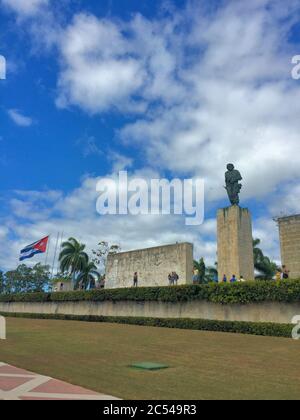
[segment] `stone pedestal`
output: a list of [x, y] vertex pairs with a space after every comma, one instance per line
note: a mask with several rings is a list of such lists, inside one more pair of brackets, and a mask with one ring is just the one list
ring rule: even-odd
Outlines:
[[218, 210], [217, 222], [218, 228], [218, 265], [219, 281], [222, 281], [224, 274], [226, 274], [228, 282], [231, 278], [234, 273], [238, 279], [241, 275], [246, 280], [254, 280], [254, 263], [253, 248], [252, 225], [250, 212], [246, 209], [235, 206], [230, 207]]
[[6, 338], [6, 319], [4, 317], [0, 316], [0, 340], [5, 340]]
[[291, 215], [293, 216], [283, 217], [279, 218], [278, 221], [280, 236], [281, 253], [282, 259], [282, 263], [290, 272], [290, 278], [295, 279], [300, 279], [300, 215]]

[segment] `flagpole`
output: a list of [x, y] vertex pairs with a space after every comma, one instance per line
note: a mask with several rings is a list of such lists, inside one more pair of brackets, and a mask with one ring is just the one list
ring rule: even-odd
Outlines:
[[45, 266], [47, 266], [49, 253], [50, 243], [51, 239], [51, 235], [49, 235], [48, 239], [47, 250], [45, 260]]
[[60, 252], [62, 249], [62, 245], [64, 233], [64, 230], [61, 235], [60, 248]]
[[[61, 236], [60, 244], [59, 249], [58, 260], [59, 262], [59, 256], [61, 252], [62, 248], [62, 244], [63, 240], [64, 231], [62, 231]], [[58, 274], [58, 271], [57, 272]]]
[[53, 261], [52, 268], [51, 278], [53, 279], [54, 267], [56, 259], [57, 250], [59, 239], [59, 234], [58, 232], [57, 237], [55, 249]]

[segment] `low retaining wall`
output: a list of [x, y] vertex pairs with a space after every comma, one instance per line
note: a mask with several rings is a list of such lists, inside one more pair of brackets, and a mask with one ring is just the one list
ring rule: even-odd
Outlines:
[[283, 324], [290, 324], [292, 319], [296, 315], [300, 315], [300, 303], [287, 303], [269, 302], [248, 304], [244, 305], [238, 304], [232, 304], [224, 305], [201, 301], [170, 303], [153, 301], [141, 302], [128, 301], [118, 302], [104, 301], [106, 302], [91, 302], [83, 301], [81, 302], [58, 302], [36, 303], [19, 302], [5, 303], [0, 302], [0, 312], [11, 313], [18, 313], [78, 315], [108, 316], [113, 317], [134, 317], [169, 318], [185, 318], [209, 320], [230, 321], [261, 322], [267, 322]]

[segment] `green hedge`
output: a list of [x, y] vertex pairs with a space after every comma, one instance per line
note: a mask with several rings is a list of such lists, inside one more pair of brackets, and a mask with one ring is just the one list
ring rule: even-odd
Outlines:
[[87, 291], [64, 292], [52, 293], [32, 293], [24, 294], [0, 295], [0, 302], [50, 302], [73, 301], [92, 301], [97, 302], [110, 301], [114, 302], [123, 301], [131, 301], [142, 302], [149, 301], [174, 302], [183, 302], [195, 300], [224, 304], [230, 304], [237, 303], [242, 304], [271, 301], [272, 302], [296, 302], [300, 301], [300, 280], [278, 281], [260, 281], [229, 284], [219, 283], [213, 283], [205, 285], [194, 285], [170, 287], [125, 288], [121, 289], [110, 289]]
[[284, 337], [291, 338], [292, 330], [294, 326], [287, 324], [264, 323], [220, 321], [180, 318], [175, 319], [169, 318], [153, 318], [131, 317], [116, 317], [72, 315], [54, 314], [42, 314], [20, 313], [10, 313], [0, 312], [0, 315], [7, 317], [38, 319], [69, 320], [74, 321], [97, 322], [115, 323], [145, 326], [172, 328], [207, 331], [218, 332], [236, 333], [263, 336]]

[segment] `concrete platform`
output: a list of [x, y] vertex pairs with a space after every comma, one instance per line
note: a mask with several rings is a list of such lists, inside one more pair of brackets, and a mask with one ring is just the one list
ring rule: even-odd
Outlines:
[[0, 400], [117, 400], [119, 399], [108, 395], [101, 394], [61, 381], [46, 376], [40, 375], [0, 362]]

